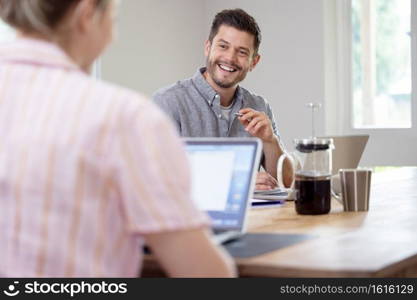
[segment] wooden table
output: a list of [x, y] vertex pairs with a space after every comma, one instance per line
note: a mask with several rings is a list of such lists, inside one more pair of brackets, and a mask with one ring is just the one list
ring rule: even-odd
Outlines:
[[[256, 257], [236, 260], [240, 276], [261, 277], [417, 277], [417, 168], [401, 168], [389, 171], [373, 173], [369, 212], [344, 212], [342, 206], [333, 199], [331, 212], [325, 215], [315, 216], [298, 215], [295, 211], [294, 203], [289, 201], [282, 207], [252, 209], [249, 213], [248, 232], [300, 233], [316, 235], [316, 238], [312, 239]], [[151, 266], [150, 261], [146, 259], [144, 273], [147, 274], [147, 267]]]

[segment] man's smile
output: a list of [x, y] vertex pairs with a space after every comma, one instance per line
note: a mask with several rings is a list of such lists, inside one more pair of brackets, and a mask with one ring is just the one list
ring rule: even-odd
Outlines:
[[219, 68], [223, 70], [224, 71], [230, 72], [232, 73], [237, 71], [237, 69], [223, 64], [218, 64]]

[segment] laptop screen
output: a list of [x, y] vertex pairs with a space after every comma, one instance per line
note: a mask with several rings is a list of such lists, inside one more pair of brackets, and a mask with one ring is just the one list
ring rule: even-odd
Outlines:
[[340, 169], [346, 169], [357, 168], [369, 138], [369, 135], [347, 135], [343, 136], [327, 136], [324, 138], [332, 138], [334, 143], [335, 147], [332, 154], [332, 175], [337, 175]]
[[247, 139], [223, 138], [186, 138], [186, 148], [190, 162], [192, 186], [192, 195], [198, 206], [202, 210], [206, 211], [212, 219], [213, 228], [219, 230], [243, 230], [245, 217], [250, 195], [252, 195], [254, 183], [254, 176], [258, 168], [260, 154], [262, 146], [259, 140], [251, 138]]

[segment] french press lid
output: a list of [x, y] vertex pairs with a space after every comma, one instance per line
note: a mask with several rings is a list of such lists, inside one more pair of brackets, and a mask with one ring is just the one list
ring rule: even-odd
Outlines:
[[330, 149], [334, 149], [333, 139], [331, 138], [312, 138], [308, 139], [295, 139], [294, 141], [296, 149], [300, 152], [308, 153], [314, 151], [321, 151]]

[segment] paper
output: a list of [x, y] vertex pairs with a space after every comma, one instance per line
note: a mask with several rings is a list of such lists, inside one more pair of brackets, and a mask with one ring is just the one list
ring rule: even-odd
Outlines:
[[288, 198], [288, 194], [286, 192], [285, 194], [275, 195], [253, 195], [253, 199], [266, 200], [286, 200]]
[[277, 188], [269, 190], [256, 190], [255, 189], [254, 194], [263, 195], [280, 195], [287, 194], [289, 189]]
[[276, 188], [277, 189], [267, 190], [256, 190], [254, 193], [253, 197], [254, 199], [275, 200], [293, 200], [295, 195], [294, 190], [290, 189]]

